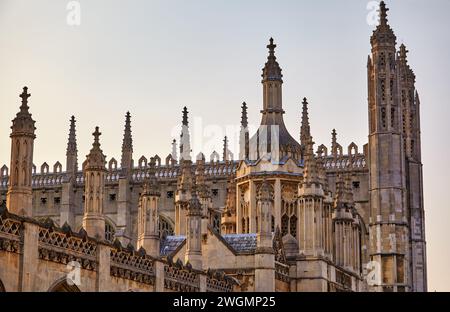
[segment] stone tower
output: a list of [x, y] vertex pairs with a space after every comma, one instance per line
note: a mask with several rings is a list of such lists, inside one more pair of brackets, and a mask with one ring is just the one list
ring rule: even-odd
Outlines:
[[158, 183], [157, 184], [155, 173], [155, 160], [152, 158], [150, 162], [149, 172], [149, 178], [145, 181], [140, 199], [138, 215], [138, 235], [137, 248], [143, 247], [146, 250], [148, 254], [154, 257], [158, 257], [160, 249], [159, 224], [159, 215], [158, 208], [159, 200], [161, 195]]
[[409, 278], [409, 259], [408, 237], [409, 237], [406, 200], [407, 194], [405, 176], [405, 160], [402, 131], [402, 113], [398, 93], [398, 77], [396, 57], [396, 37], [387, 22], [387, 9], [383, 0], [380, 4], [380, 23], [375, 30], [371, 38], [372, 53], [368, 61], [368, 92], [369, 114], [369, 144], [368, 148], [369, 160], [369, 191], [370, 205], [369, 228], [369, 256], [376, 270], [376, 277], [372, 287], [375, 291], [410, 291]]
[[83, 166], [85, 185], [84, 196], [85, 201], [84, 204], [83, 228], [85, 229], [89, 236], [98, 238], [99, 239], [104, 239], [105, 231], [105, 220], [103, 212], [104, 193], [105, 191], [105, 176], [107, 171], [105, 165], [106, 163], [105, 156], [100, 148], [99, 138], [101, 134], [97, 126], [93, 134], [94, 138], [93, 146], [84, 163]]
[[7, 196], [7, 207], [9, 212], [19, 215], [30, 217], [32, 216], [32, 178], [33, 156], [35, 133], [35, 122], [29, 113], [28, 98], [32, 95], [28, 93], [28, 88], [24, 86], [21, 96], [22, 104], [18, 113], [12, 122], [12, 131], [10, 135], [11, 139], [11, 161], [10, 165], [11, 171]]

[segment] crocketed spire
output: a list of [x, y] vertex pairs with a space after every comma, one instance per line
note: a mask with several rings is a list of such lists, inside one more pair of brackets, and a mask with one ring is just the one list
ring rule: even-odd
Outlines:
[[130, 112], [127, 112], [125, 118], [126, 116], [124, 131], [121, 160], [121, 167], [124, 169], [130, 169], [132, 165], [133, 142], [132, 138], [131, 125], [131, 117]]
[[302, 105], [302, 115], [301, 132], [300, 136], [301, 144], [303, 148], [305, 147], [311, 135], [310, 130], [309, 118], [308, 111], [308, 104], [306, 96], [303, 100]]
[[66, 153], [67, 171], [73, 173], [77, 171], [78, 164], [77, 163], [77, 152], [76, 127], [76, 120], [74, 116], [72, 116], [70, 122], [69, 136], [68, 141]]
[[76, 131], [76, 121], [75, 116], [72, 116], [70, 120], [70, 125], [68, 142], [66, 154], [72, 154], [77, 152], [77, 148]]
[[130, 112], [127, 112], [126, 115], [125, 125], [123, 141], [122, 147], [122, 151], [127, 150], [132, 150], [133, 148], [133, 143], [131, 129], [131, 117]]

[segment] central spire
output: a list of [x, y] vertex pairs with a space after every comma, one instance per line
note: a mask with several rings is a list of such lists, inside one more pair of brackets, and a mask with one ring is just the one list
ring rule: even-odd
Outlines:
[[269, 50], [269, 54], [263, 70], [262, 78], [263, 92], [263, 109], [261, 110], [262, 116], [261, 124], [256, 134], [252, 137], [250, 146], [258, 146], [258, 148], [249, 153], [252, 160], [255, 160], [265, 156], [269, 156], [273, 162], [278, 162], [283, 158], [289, 156], [295, 160], [299, 161], [301, 157], [301, 150], [300, 145], [289, 133], [284, 123], [283, 116], [284, 112], [282, 102], [282, 71], [275, 57], [275, 46], [273, 38], [270, 38], [269, 45], [266, 46]]

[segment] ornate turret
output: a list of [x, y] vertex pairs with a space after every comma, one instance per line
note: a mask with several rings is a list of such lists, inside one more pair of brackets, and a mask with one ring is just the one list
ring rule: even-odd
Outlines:
[[106, 162], [106, 157], [100, 148], [99, 138], [101, 134], [98, 126], [93, 134], [94, 138], [94, 142], [89, 154], [86, 156], [87, 158], [83, 165], [84, 177], [85, 184], [84, 197], [85, 198], [84, 207], [83, 227], [90, 236], [100, 239], [104, 239], [105, 231], [104, 207], [105, 177], [107, 171], [105, 166]]
[[11, 156], [9, 185], [7, 195], [7, 207], [9, 212], [20, 215], [32, 217], [32, 189], [31, 182], [32, 176], [33, 156], [35, 133], [35, 122], [29, 112], [28, 98], [32, 95], [28, 93], [28, 88], [24, 86], [23, 91], [20, 95], [22, 102], [20, 110], [12, 122], [12, 131], [10, 135], [11, 141]]
[[171, 154], [172, 158], [173, 159], [176, 164], [178, 160], [177, 146], [177, 142], [176, 139], [173, 139], [172, 144], [172, 150]]

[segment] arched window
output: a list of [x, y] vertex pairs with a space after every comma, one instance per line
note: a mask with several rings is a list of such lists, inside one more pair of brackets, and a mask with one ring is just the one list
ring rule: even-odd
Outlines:
[[170, 221], [164, 217], [160, 215], [159, 220], [159, 236], [162, 238], [168, 236], [174, 235], [174, 232], [173, 227]]
[[105, 223], [105, 240], [109, 242], [113, 242], [115, 238], [115, 229], [113, 225], [107, 221]]

